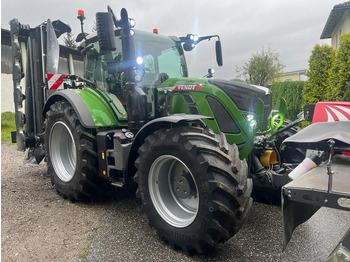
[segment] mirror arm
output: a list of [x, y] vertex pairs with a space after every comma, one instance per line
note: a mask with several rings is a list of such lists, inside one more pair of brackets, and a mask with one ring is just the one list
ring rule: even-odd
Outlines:
[[119, 28], [120, 26], [117, 19], [116, 18], [116, 17], [112, 9], [108, 4], [107, 7], [108, 12], [112, 14], [112, 16], [113, 22], [116, 28]]
[[204, 40], [211, 40], [211, 38], [216, 37], [218, 38], [218, 41], [220, 41], [220, 39], [219, 35], [211, 35], [209, 36], [199, 37], [199, 40], [196, 42], [198, 43]]

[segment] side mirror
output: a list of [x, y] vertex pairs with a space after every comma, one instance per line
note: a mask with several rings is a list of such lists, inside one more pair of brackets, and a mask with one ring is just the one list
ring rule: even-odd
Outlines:
[[221, 42], [222, 41], [218, 40], [216, 42], [215, 48], [216, 46], [216, 57], [217, 63], [219, 66], [223, 66], [223, 60], [222, 53]]
[[101, 52], [102, 51], [115, 51], [116, 49], [116, 44], [114, 30], [114, 25], [112, 15], [110, 12], [99, 12], [97, 13], [96, 14], [96, 21], [98, 40]]
[[218, 39], [215, 44], [216, 52], [216, 56], [217, 64], [220, 66], [224, 65], [223, 64], [222, 51], [220, 37], [217, 35], [212, 35], [199, 37], [196, 35], [191, 34], [187, 34], [187, 36], [185, 37], [178, 37], [180, 38], [180, 42], [183, 43], [183, 48], [185, 51], [189, 51], [193, 50], [195, 46], [199, 43], [204, 40], [209, 40], [214, 37], [215, 37]]

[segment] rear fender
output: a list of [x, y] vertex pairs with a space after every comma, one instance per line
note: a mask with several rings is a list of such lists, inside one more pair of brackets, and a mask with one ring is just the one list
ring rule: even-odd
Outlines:
[[95, 128], [95, 123], [85, 102], [77, 93], [71, 90], [67, 89], [67, 90], [58, 91], [52, 94], [48, 99], [44, 107], [43, 112], [44, 118], [49, 110], [51, 105], [58, 101], [63, 100], [64, 100], [68, 101], [75, 111], [82, 125], [87, 128]]
[[[118, 112], [112, 108], [111, 103], [107, 103], [103, 97], [98, 93], [91, 89], [70, 89], [60, 90], [53, 93], [48, 99], [45, 105], [43, 112], [44, 116], [45, 116], [51, 105], [57, 101], [61, 100], [65, 100], [70, 103], [77, 114], [78, 118], [82, 125], [86, 128], [113, 127], [122, 127], [127, 126], [126, 117], [123, 117], [123, 114]], [[118, 118], [126, 121], [122, 122], [119, 122]]]

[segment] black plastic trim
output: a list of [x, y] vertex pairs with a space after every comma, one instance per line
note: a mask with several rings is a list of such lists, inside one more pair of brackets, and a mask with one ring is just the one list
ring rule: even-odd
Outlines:
[[235, 122], [221, 103], [216, 99], [210, 96], [207, 96], [207, 100], [214, 115], [220, 129], [223, 133], [239, 134], [241, 132]]
[[184, 94], [182, 95], [184, 99], [187, 104], [195, 104], [195, 100], [193, 98], [190, 94]]
[[191, 114], [194, 114], [199, 115], [200, 113], [197, 107], [195, 106], [188, 106], [189, 109]]

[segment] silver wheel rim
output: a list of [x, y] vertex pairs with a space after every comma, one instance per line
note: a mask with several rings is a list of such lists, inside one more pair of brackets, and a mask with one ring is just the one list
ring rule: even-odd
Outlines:
[[[157, 158], [152, 165], [149, 172], [148, 183], [150, 195], [153, 204], [159, 215], [169, 224], [178, 228], [182, 228], [190, 225], [195, 219], [197, 215], [199, 207], [199, 197], [197, 185], [188, 167], [180, 160], [173, 156], [165, 155]], [[175, 194], [174, 183], [175, 176], [180, 173], [188, 173], [189, 179], [193, 186], [192, 195], [186, 198], [180, 198]]]
[[49, 140], [49, 150], [51, 162], [56, 173], [60, 180], [67, 182], [71, 181], [74, 175], [76, 166], [76, 161], [77, 157], [75, 144], [73, 136], [70, 130], [66, 124], [61, 121], [57, 121], [53, 126], [50, 133]]

